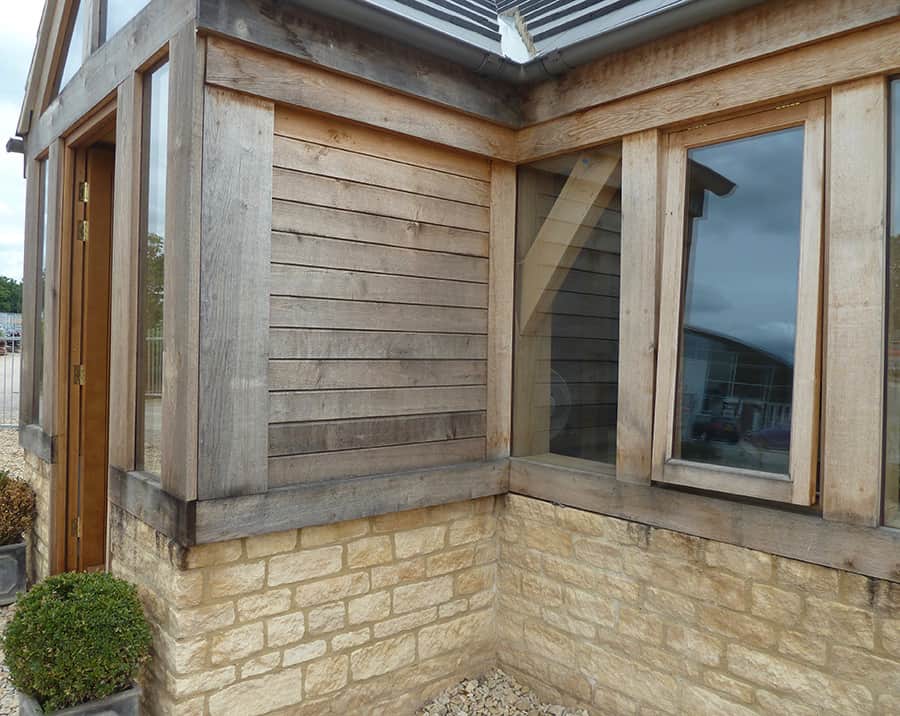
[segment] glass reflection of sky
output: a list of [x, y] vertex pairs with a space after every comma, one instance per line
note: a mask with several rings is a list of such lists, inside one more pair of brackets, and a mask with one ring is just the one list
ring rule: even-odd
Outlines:
[[115, 35], [121, 28], [145, 6], [148, 4], [149, 0], [107, 0], [106, 17], [106, 38], [108, 39]]
[[720, 197], [711, 191], [704, 191], [703, 216], [691, 220], [687, 255], [688, 269], [684, 307], [684, 325], [726, 337], [793, 362], [796, 315], [802, 181], [803, 129], [798, 127], [694, 149], [689, 152], [690, 159], [723, 176], [735, 185], [730, 193]]
[[168, 94], [169, 66], [166, 64], [157, 69], [151, 76], [150, 137], [148, 149], [149, 153], [148, 190], [148, 232], [163, 237], [165, 233], [165, 195], [167, 152]]
[[86, 1], [80, 3], [74, 22], [59, 85], [60, 91], [66, 86], [83, 63], [85, 36], [85, 32], [87, 24], [87, 10], [90, 4]]

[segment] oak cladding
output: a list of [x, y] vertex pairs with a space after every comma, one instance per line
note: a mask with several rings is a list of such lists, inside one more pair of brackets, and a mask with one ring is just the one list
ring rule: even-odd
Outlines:
[[490, 201], [490, 165], [482, 159], [415, 140], [298, 111], [276, 108], [273, 160], [273, 206], [270, 296], [269, 429], [269, 486], [278, 487], [478, 461], [485, 459]]

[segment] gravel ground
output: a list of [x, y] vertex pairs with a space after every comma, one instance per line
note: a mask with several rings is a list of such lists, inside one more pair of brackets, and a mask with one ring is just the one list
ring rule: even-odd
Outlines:
[[500, 670], [494, 670], [486, 675], [475, 679], [466, 680], [443, 692], [431, 702], [419, 710], [418, 716], [588, 716], [584, 709], [571, 709], [558, 705], [542, 704], [531, 691]]
[[[8, 672], [4, 662], [4, 654], [0, 648], [0, 716], [18, 716], [19, 712], [15, 691], [10, 682], [9, 683]], [[8, 621], [12, 615], [14, 607], [11, 605], [6, 607], [0, 607], [0, 631], [4, 630]]]
[[24, 456], [22, 448], [18, 445], [18, 431], [14, 429], [0, 429], [0, 470], [7, 470], [14, 476], [21, 477], [23, 473], [24, 461]]
[[[13, 476], [21, 477], [23, 473], [24, 461], [23, 451], [18, 444], [18, 432], [13, 429], [0, 429], [0, 470], [8, 470]], [[18, 716], [19, 712], [14, 688], [10, 684], [2, 650], [0, 648], [0, 716]], [[0, 607], [0, 633], [4, 630], [13, 612], [13, 605], [5, 607]]]

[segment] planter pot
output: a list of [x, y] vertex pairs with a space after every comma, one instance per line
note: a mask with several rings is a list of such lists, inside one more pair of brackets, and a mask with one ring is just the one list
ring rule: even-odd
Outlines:
[[26, 546], [24, 542], [0, 547], [0, 606], [9, 605], [15, 601], [17, 594], [26, 590]]
[[[140, 686], [134, 686], [128, 690], [120, 692], [101, 700], [94, 701], [52, 712], [46, 716], [139, 716], [141, 691]], [[20, 706], [20, 716], [45, 716], [45, 713], [35, 700], [21, 692], [17, 692]]]

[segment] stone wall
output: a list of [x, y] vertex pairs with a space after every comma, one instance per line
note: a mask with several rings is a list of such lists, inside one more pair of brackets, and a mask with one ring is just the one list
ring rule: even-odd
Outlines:
[[34, 489], [36, 496], [36, 518], [30, 534], [26, 535], [27, 549], [27, 568], [29, 583], [33, 583], [48, 576], [50, 572], [49, 552], [50, 547], [51, 483], [53, 465], [46, 463], [34, 454], [25, 451], [22, 476]]
[[507, 496], [500, 521], [500, 560], [497, 609], [500, 663], [545, 698], [587, 708], [592, 714], [793, 715], [900, 714], [900, 585], [847, 573], [517, 496]]
[[122, 510], [111, 506], [110, 546], [112, 571], [137, 584], [154, 626], [154, 659], [145, 677], [147, 713], [186, 716], [253, 716], [257, 714], [378, 714], [394, 716], [414, 713], [414, 708], [456, 680], [483, 672], [496, 663], [495, 615], [494, 611], [497, 552], [495, 500], [485, 499], [184, 549]]

